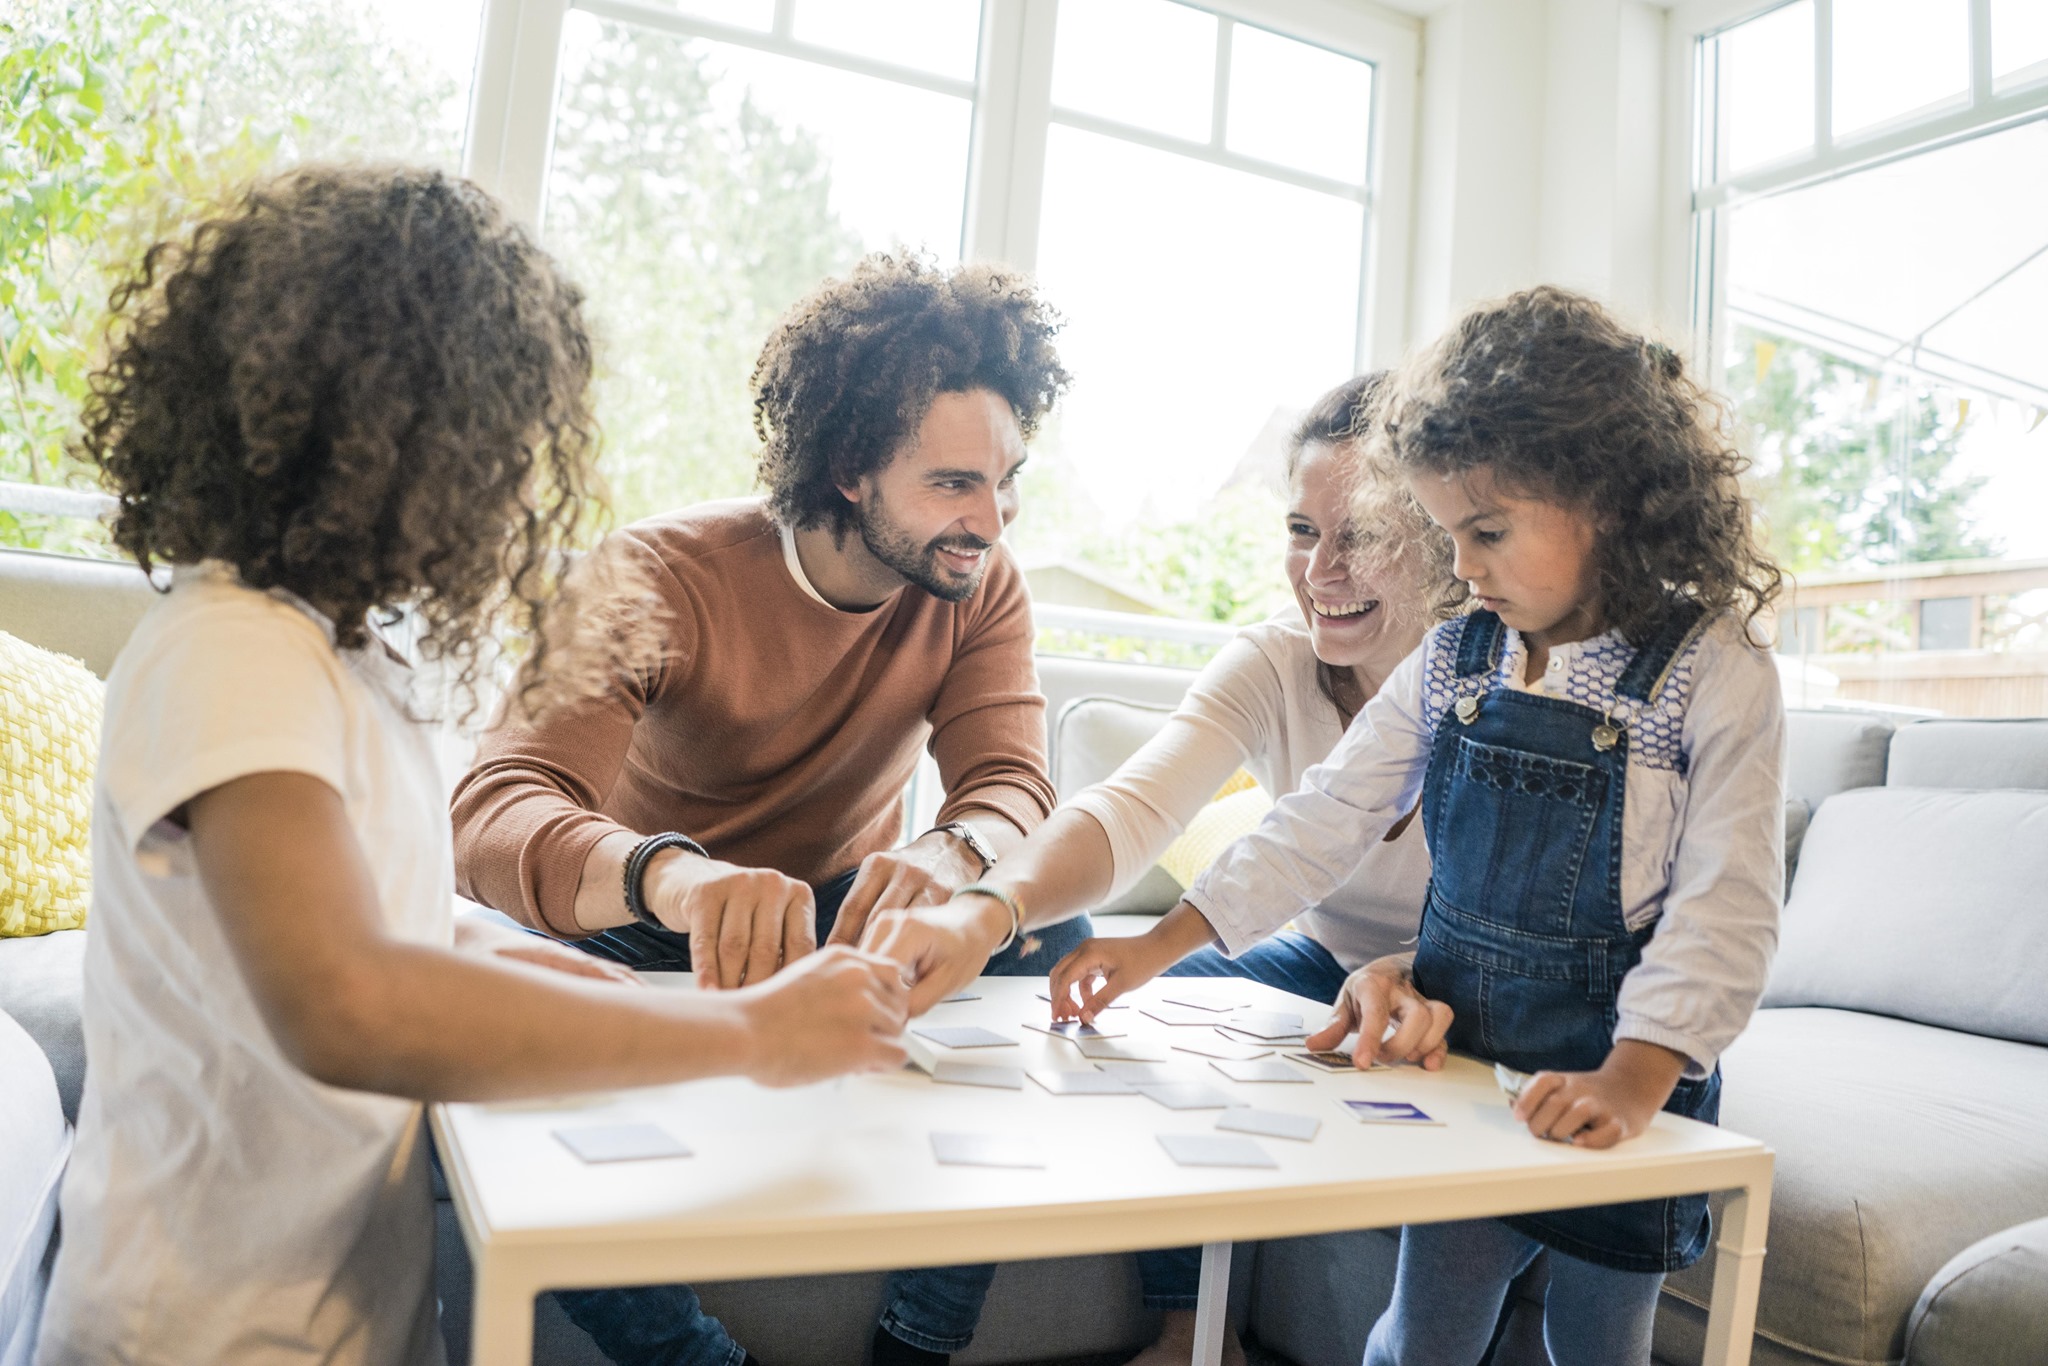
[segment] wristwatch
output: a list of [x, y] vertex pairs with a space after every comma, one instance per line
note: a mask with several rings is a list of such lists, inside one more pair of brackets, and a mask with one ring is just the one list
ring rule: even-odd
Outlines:
[[997, 852], [969, 825], [958, 820], [935, 826], [930, 833], [945, 832], [959, 839], [981, 860], [982, 866], [981, 872], [985, 874], [997, 861]]

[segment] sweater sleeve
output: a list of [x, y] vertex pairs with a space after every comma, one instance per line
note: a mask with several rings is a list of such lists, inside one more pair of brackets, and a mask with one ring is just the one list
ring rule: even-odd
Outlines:
[[1038, 686], [1034, 659], [1035, 633], [1029, 599], [1022, 576], [1003, 549], [983, 584], [985, 607], [971, 618], [928, 715], [932, 730], [930, 749], [939, 769], [947, 799], [936, 817], [939, 824], [961, 819], [975, 810], [993, 812], [1027, 835], [1046, 819], [1055, 801], [1046, 754], [1045, 700]]
[[1707, 1076], [1720, 1054], [1745, 1027], [1763, 990], [1777, 938], [1783, 878], [1785, 712], [1776, 671], [1768, 655], [1746, 643], [1737, 629], [1718, 629], [1701, 642], [1703, 656], [1684, 724], [1683, 741], [1689, 758], [1687, 787], [1668, 889], [1659, 920], [1637, 966], [1624, 977], [1618, 996], [1616, 1038], [1661, 1044], [1688, 1057], [1687, 1076]]
[[672, 670], [695, 653], [694, 616], [675, 608], [676, 579], [643, 544], [624, 537], [614, 543], [626, 555], [643, 561], [644, 583], [657, 584], [670, 600], [670, 643], [658, 668], [624, 677], [606, 695], [553, 710], [538, 726], [501, 721], [481, 737], [475, 762], [453, 791], [451, 810], [458, 891], [534, 929], [565, 938], [588, 937], [575, 918], [575, 903], [585, 861], [598, 842], [625, 827], [600, 813], [620, 772], [638, 722]]
[[1280, 799], [1256, 829], [1228, 847], [1185, 895], [1209, 922], [1228, 954], [1235, 956], [1322, 901], [1355, 873], [1367, 850], [1418, 801], [1427, 763], [1431, 734], [1424, 712], [1423, 661], [1431, 645], [1428, 640], [1398, 666], [1355, 720], [1329, 758], [1305, 771], [1300, 789]]
[[1068, 804], [1096, 819], [1108, 836], [1112, 854], [1111, 900], [1135, 885], [1227, 779], [1263, 746], [1281, 706], [1280, 679], [1270, 659], [1241, 634], [1223, 646], [1190, 687], [1182, 703], [1157, 732], [1111, 776], [1073, 796]]

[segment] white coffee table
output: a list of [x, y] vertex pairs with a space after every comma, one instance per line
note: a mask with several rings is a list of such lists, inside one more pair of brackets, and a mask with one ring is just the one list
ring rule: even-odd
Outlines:
[[[436, 1105], [433, 1128], [475, 1272], [473, 1359], [488, 1366], [530, 1360], [534, 1298], [545, 1290], [893, 1269], [1204, 1244], [1197, 1364], [1219, 1361], [1230, 1244], [1238, 1241], [1494, 1215], [1705, 1191], [1730, 1192], [1719, 1221], [1705, 1363], [1738, 1366], [1749, 1361], [1774, 1159], [1758, 1141], [1665, 1115], [1645, 1135], [1603, 1153], [1538, 1141], [1512, 1120], [1489, 1067], [1455, 1057], [1443, 1071], [1312, 1072], [1310, 1085], [1232, 1083], [1195, 1055], [1170, 1053], [1178, 1069], [1258, 1107], [1317, 1115], [1324, 1123], [1313, 1142], [1258, 1138], [1278, 1169], [1180, 1168], [1166, 1155], [1157, 1134], [1212, 1132], [1218, 1111], [1170, 1111], [1141, 1096], [1053, 1096], [1029, 1081], [1022, 1092], [938, 1084], [915, 1069], [775, 1092], [741, 1080], [712, 1080], [544, 1105]], [[1087, 1062], [1071, 1044], [1022, 1028], [1022, 1019], [1044, 1020], [1043, 978], [982, 978], [977, 1001], [939, 1005], [918, 1024], [980, 1024], [1020, 1040], [1014, 1047], [944, 1050], [910, 1040], [918, 1055], [1075, 1070]], [[693, 1150], [691, 1157], [587, 1166], [552, 1135], [563, 1126], [656, 1122]], [[939, 1166], [928, 1142], [933, 1130], [1030, 1134], [1049, 1163], [1043, 1170]], [[1341, 1097], [1411, 1100], [1445, 1121], [1441, 1128], [1359, 1125], [1335, 1104]], [[1328, 1009], [1253, 983], [1178, 979], [1146, 988], [1147, 1000], [1176, 985], [1234, 993], [1258, 1008], [1299, 1011], [1313, 1025]], [[1127, 1009], [1108, 1015], [1138, 1043], [1164, 1047], [1182, 1033]]]

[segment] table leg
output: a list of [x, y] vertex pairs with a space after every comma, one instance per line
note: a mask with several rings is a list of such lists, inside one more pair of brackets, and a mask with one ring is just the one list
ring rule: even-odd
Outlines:
[[1227, 1320], [1230, 1283], [1231, 1244], [1227, 1242], [1205, 1244], [1203, 1248], [1194, 1339], [1193, 1366], [1220, 1366]]
[[477, 1366], [525, 1366], [533, 1357], [533, 1318], [538, 1289], [507, 1274], [502, 1268], [493, 1268], [487, 1262], [477, 1266], [473, 1294], [471, 1361]]
[[1771, 1183], [1768, 1174], [1752, 1186], [1733, 1191], [1722, 1209], [1702, 1366], [1749, 1366], [1766, 1242]]

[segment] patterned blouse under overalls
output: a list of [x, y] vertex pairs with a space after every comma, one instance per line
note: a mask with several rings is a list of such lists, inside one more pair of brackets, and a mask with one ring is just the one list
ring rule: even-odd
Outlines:
[[[1480, 611], [1465, 619], [1446, 677], [1432, 680], [1448, 714], [1436, 728], [1423, 787], [1422, 816], [1432, 859], [1432, 876], [1413, 969], [1417, 989], [1454, 1009], [1450, 1046], [1525, 1072], [1597, 1070], [1613, 1047], [1618, 989], [1654, 930], [1654, 921], [1632, 931], [1625, 922], [1621, 892], [1624, 799], [1630, 750], [1675, 734], [1689, 695], [1689, 671], [1674, 668], [1698, 634], [1699, 612], [1683, 609], [1628, 658], [1604, 695], [1568, 699], [1518, 691], [1499, 677], [1505, 627], [1495, 614]], [[1697, 1195], [1510, 1217], [1503, 1222], [1549, 1246], [1600, 1265], [1643, 1273], [1691, 1266], [1708, 1246], [1710, 1226], [1706, 1197]], [[1712, 1124], [1718, 1118], [1719, 1069], [1701, 1080], [1679, 1082], [1665, 1110]]]

